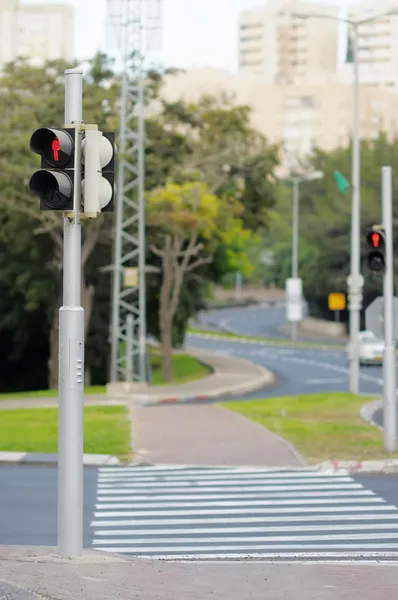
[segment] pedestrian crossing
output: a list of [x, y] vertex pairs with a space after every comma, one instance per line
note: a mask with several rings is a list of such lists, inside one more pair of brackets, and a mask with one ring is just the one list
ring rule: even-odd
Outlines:
[[174, 560], [260, 558], [273, 560], [282, 559], [398, 559], [398, 509], [345, 473], [319, 472], [311, 469], [289, 470], [243, 468], [159, 466], [149, 467], [106, 467], [99, 469], [95, 510], [91, 524], [94, 549], [139, 557]]

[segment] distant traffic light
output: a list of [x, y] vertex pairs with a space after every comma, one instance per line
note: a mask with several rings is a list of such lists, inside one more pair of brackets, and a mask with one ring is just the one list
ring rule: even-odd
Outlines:
[[377, 272], [384, 272], [386, 263], [385, 258], [385, 232], [383, 228], [378, 226], [374, 226], [368, 230], [366, 238], [368, 247], [367, 263], [370, 269], [371, 270]]
[[84, 166], [84, 178], [82, 182], [82, 202], [84, 213], [88, 215], [92, 215], [101, 212], [113, 211], [115, 190], [115, 136], [114, 132], [104, 132], [98, 131], [95, 126], [87, 126], [82, 145], [82, 159]]
[[29, 183], [30, 190], [40, 198], [40, 210], [73, 211], [74, 174], [75, 128], [66, 128], [62, 129], [52, 128], [40, 128], [33, 133], [30, 142], [30, 150], [41, 156], [41, 169], [35, 172], [32, 176]]

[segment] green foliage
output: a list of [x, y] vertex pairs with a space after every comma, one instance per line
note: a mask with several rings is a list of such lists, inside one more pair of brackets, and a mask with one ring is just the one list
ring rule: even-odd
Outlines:
[[[250, 126], [250, 111], [248, 107], [234, 106], [230, 99], [206, 97], [194, 104], [183, 101], [171, 102], [161, 98], [163, 76], [174, 71], [170, 69], [164, 72], [150, 71], [145, 88], [146, 103], [152, 106], [146, 121], [145, 158], [148, 210], [154, 215], [156, 211], [148, 198], [155, 188], [167, 187], [186, 184], [183, 210], [169, 210], [163, 200], [157, 208], [159, 214], [167, 215], [168, 228], [178, 226], [184, 232], [200, 220], [200, 241], [213, 256], [212, 265], [200, 265], [196, 271], [188, 274], [183, 283], [173, 334], [175, 345], [182, 343], [189, 318], [204, 307], [210, 281], [219, 281], [226, 274], [238, 269], [247, 276], [252, 276], [256, 268], [246, 249], [256, 247], [258, 240], [251, 230], [261, 231], [269, 224], [269, 209], [275, 205], [275, 194], [271, 176], [277, 163], [277, 148], [272, 146]], [[37, 201], [28, 190], [29, 177], [39, 167], [39, 158], [29, 150], [30, 136], [37, 127], [60, 126], [64, 120], [64, 70], [76, 65], [58, 61], [49, 61], [44, 68], [33, 67], [21, 59], [7, 66], [0, 78], [2, 117], [0, 125], [0, 329], [2, 343], [0, 358], [5, 366], [0, 385], [1, 390], [45, 388], [49, 347], [48, 335], [55, 312], [59, 306], [62, 277], [62, 224], [58, 214], [39, 212]], [[104, 219], [98, 233], [92, 223], [84, 223], [83, 242], [94, 234], [95, 242], [84, 269], [86, 284], [95, 287], [94, 303], [86, 345], [86, 364], [92, 370], [92, 383], [105, 384], [108, 372], [110, 296], [111, 277], [100, 268], [112, 262], [112, 239], [109, 220]], [[86, 123], [97, 123], [100, 129], [119, 131], [120, 77], [114, 74], [112, 59], [99, 52], [87, 65], [84, 84], [84, 119]], [[160, 276], [151, 273], [148, 277], [148, 330], [157, 336], [157, 322]], [[159, 239], [160, 230], [164, 231], [165, 221], [147, 227], [148, 245]], [[198, 211], [191, 211], [190, 204], [197, 189], [206, 190]], [[148, 249], [147, 264], [160, 267], [160, 261]]]
[[[346, 174], [351, 173], [351, 145], [329, 153], [318, 150], [313, 158], [313, 168], [324, 173], [323, 179], [300, 184], [300, 258], [299, 273], [303, 280], [304, 293], [313, 315], [332, 319], [334, 315], [327, 309], [327, 295], [331, 292], [347, 292], [346, 280], [350, 271], [351, 239], [351, 193], [341, 193], [336, 184], [335, 171]], [[366, 254], [365, 233], [367, 228], [381, 220], [381, 166], [386, 165], [395, 165], [398, 159], [398, 140], [389, 141], [383, 133], [377, 140], [361, 142], [361, 256], [362, 271], [365, 275], [364, 304], [365, 308], [381, 291], [382, 285], [380, 277], [369, 272], [366, 267]], [[291, 190], [285, 186], [278, 190], [278, 200], [279, 214], [273, 215], [271, 232], [271, 247], [275, 254], [274, 278], [281, 287], [291, 268]], [[397, 201], [398, 179], [395, 173], [393, 184], [394, 211], [398, 209]], [[345, 320], [348, 315], [344, 312], [342, 316]]]

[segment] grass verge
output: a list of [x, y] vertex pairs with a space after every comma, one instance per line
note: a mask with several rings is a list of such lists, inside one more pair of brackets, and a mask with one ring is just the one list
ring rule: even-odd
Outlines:
[[[202, 378], [209, 375], [211, 373], [211, 369], [205, 364], [188, 354], [180, 353], [175, 353], [173, 356], [173, 383], [184, 383]], [[153, 385], [160, 385], [168, 383], [163, 378], [161, 368], [161, 355], [160, 354], [155, 354], [151, 357], [152, 373], [152, 381]]]
[[210, 335], [222, 338], [240, 339], [243, 340], [252, 340], [271, 344], [296, 347], [321, 348], [341, 349], [345, 347], [341, 344], [331, 344], [316, 342], [296, 341], [287, 339], [271, 338], [267, 338], [256, 336], [248, 336], [227, 332], [204, 330], [206, 329], [189, 328], [187, 334]]
[[[187, 354], [181, 353], [175, 353], [173, 356], [173, 379], [172, 383], [184, 383], [202, 378], [211, 374], [211, 369], [195, 358]], [[5, 400], [31, 398], [31, 399], [56, 397], [58, 394], [58, 389], [52, 389], [48, 390], [41, 390], [18, 392], [13, 392], [0, 394], [0, 401]], [[162, 375], [161, 368], [161, 356], [159, 352], [154, 351], [151, 356], [152, 376], [152, 385], [161, 385], [166, 383]], [[85, 395], [96, 395], [105, 394], [106, 391], [105, 386], [89, 386], [85, 388]]]
[[[310, 465], [323, 461], [337, 459], [368, 460], [385, 458], [382, 432], [363, 421], [360, 415], [360, 407], [375, 398], [369, 397], [358, 397], [348, 393], [325, 393], [241, 402], [222, 403], [223, 406], [256, 422], [292, 443]], [[397, 453], [391, 457], [398, 457]]]
[[[15, 451], [45, 453], [56, 453], [58, 441], [58, 408], [45, 408], [43, 409], [30, 409], [8, 410], [1, 411], [0, 428], [0, 451]], [[130, 454], [130, 426], [127, 406], [92, 406], [84, 408], [84, 452], [90, 454], [110, 454], [125, 458]]]

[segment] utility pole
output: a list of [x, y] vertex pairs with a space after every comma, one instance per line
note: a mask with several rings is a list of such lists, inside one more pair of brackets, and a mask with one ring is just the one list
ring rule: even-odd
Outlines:
[[348, 278], [349, 306], [350, 319], [349, 323], [351, 344], [349, 384], [349, 388], [352, 394], [359, 395], [359, 377], [360, 373], [359, 354], [360, 314], [362, 306], [362, 291], [364, 279], [360, 272], [360, 130], [359, 81], [358, 32], [358, 23], [351, 23], [353, 34], [352, 44], [354, 80], [353, 87], [353, 126], [352, 149], [352, 205], [351, 228], [351, 257], [350, 274]]
[[[114, 252], [111, 333], [111, 363], [110, 376], [111, 382], [126, 381], [129, 374], [127, 365], [138, 364], [137, 372], [133, 374], [134, 380], [143, 382], [148, 380], [146, 332], [146, 258], [144, 194], [145, 184], [145, 109], [144, 93], [145, 75], [144, 55], [147, 49], [147, 38], [156, 36], [156, 32], [160, 32], [161, 12], [161, 0], [108, 0], [108, 26], [117, 36], [118, 56], [122, 71], [122, 86], [120, 108], [119, 150], [120, 156], [117, 180], [117, 197]], [[135, 269], [138, 276], [129, 281], [125, 277], [128, 268]], [[134, 331], [134, 338], [128, 341], [128, 331]]]
[[82, 70], [66, 70], [65, 75], [65, 124], [76, 128], [74, 153], [73, 218], [64, 216], [63, 285], [63, 305], [59, 310], [59, 416], [58, 439], [58, 552], [61, 557], [74, 558], [82, 555], [83, 543], [83, 439], [84, 387], [84, 310], [81, 305], [81, 192], [82, 92]]
[[394, 338], [394, 305], [393, 262], [394, 258], [393, 249], [392, 204], [392, 168], [385, 165], [382, 169], [382, 218], [385, 235], [385, 268], [383, 284], [384, 300], [384, 336], [385, 344], [383, 368], [384, 382], [384, 421], [383, 425], [384, 433], [384, 445], [386, 453], [392, 453], [396, 450], [397, 427], [396, 369], [396, 362]]
[[[292, 279], [298, 279], [298, 262], [299, 240], [299, 189], [300, 179], [297, 177], [293, 177], [293, 196], [292, 219]], [[291, 326], [291, 336], [292, 340], [297, 340], [297, 321], [292, 321]], [[299, 301], [302, 302], [301, 296]]]
[[355, 20], [323, 14], [293, 14], [293, 16], [302, 19], [316, 18], [329, 19], [348, 24], [353, 33], [352, 42], [353, 66], [353, 128], [352, 151], [352, 204], [351, 227], [351, 257], [350, 274], [347, 279], [349, 302], [350, 324], [350, 337], [351, 349], [350, 358], [349, 389], [354, 395], [359, 395], [359, 378], [360, 374], [359, 353], [360, 313], [362, 306], [364, 279], [360, 272], [360, 110], [359, 97], [360, 93], [359, 70], [358, 39], [358, 27], [376, 22], [384, 17], [398, 15], [398, 9], [392, 9], [359, 20]]

